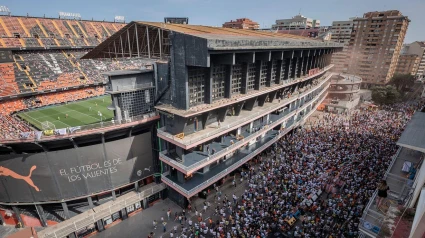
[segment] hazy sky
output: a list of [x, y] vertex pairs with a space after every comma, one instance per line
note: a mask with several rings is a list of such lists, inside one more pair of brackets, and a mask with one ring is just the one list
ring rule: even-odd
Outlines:
[[415, 41], [425, 41], [425, 0], [305, 0], [301, 1], [293, 0], [182, 0], [72, 0], [65, 1], [60, 0], [7, 0], [0, 3], [8, 6], [13, 15], [27, 15], [36, 16], [57, 17], [59, 11], [73, 12], [80, 13], [84, 19], [107, 20], [112, 21], [115, 15], [125, 16], [126, 20], [161, 21], [167, 16], [189, 17], [189, 24], [220, 26], [223, 22], [238, 18], [246, 17], [258, 22], [263, 27], [270, 27], [276, 19], [290, 18], [299, 12], [303, 15], [321, 21], [321, 25], [330, 25], [335, 20], [346, 20], [350, 17], [359, 16], [368, 11], [399, 10], [411, 20], [405, 42], [409, 43]]

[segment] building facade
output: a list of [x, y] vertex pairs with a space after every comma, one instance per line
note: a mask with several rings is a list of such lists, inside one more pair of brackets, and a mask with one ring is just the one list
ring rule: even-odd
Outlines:
[[362, 84], [366, 87], [373, 85], [381, 85], [385, 84], [391, 79], [395, 72], [402, 46], [408, 27], [410, 21], [407, 16], [403, 16], [400, 11], [394, 10], [379, 12], [371, 12], [365, 13], [363, 17], [354, 19], [354, 26], [351, 36], [348, 50], [350, 53], [350, 57], [348, 67], [348, 73], [360, 76], [363, 80]]
[[280, 19], [276, 20], [275, 24], [272, 25], [272, 29], [277, 30], [294, 30], [303, 29], [316, 28], [320, 27], [320, 20], [318, 20], [310, 18], [305, 17], [299, 14], [295, 16], [290, 19]]
[[418, 79], [422, 79], [425, 78], [425, 42], [415, 41], [417, 42], [414, 42], [406, 45], [405, 44], [404, 51], [406, 54], [411, 54], [418, 55], [419, 57], [419, 61], [418, 68], [416, 72], [416, 76]]
[[321, 27], [309, 28], [305, 29], [289, 30], [278, 30], [277, 32], [279, 33], [297, 35], [312, 38], [319, 39], [317, 40], [330, 41], [331, 39], [332, 33], [329, 26], [323, 26]]
[[334, 21], [332, 24], [331, 33], [332, 31], [331, 38], [332, 41], [340, 43], [344, 45], [343, 50], [334, 54], [332, 58], [332, 64], [334, 64], [332, 71], [340, 73], [346, 73], [348, 70], [349, 55], [348, 46], [350, 42], [351, 36], [355, 21], [351, 19], [347, 21]]
[[[161, 181], [169, 187], [169, 197], [183, 207], [187, 206], [190, 199], [208, 189], [216, 183], [221, 184], [230, 174], [276, 141], [285, 134], [303, 123], [326, 97], [331, 75], [327, 72], [332, 68], [330, 59], [333, 52], [341, 50], [340, 44], [329, 42], [323, 42], [302, 37], [262, 31], [251, 31], [203, 26], [168, 24], [145, 22], [133, 22], [84, 57], [90, 58], [115, 57], [132, 57], [141, 56], [156, 60], [156, 87], [159, 97], [155, 99], [155, 107], [161, 116], [161, 122], [156, 130], [161, 142], [159, 157], [165, 166]], [[124, 37], [130, 44], [123, 47], [119, 47]], [[160, 44], [168, 41], [167, 45]]]
[[330, 80], [330, 84], [327, 97], [323, 103], [327, 111], [340, 113], [345, 111], [350, 110], [357, 106], [360, 101], [360, 85], [362, 81], [360, 77], [354, 75], [340, 74], [334, 74]]
[[395, 74], [412, 74], [410, 75], [416, 76], [418, 69], [420, 61], [421, 60], [419, 56], [415, 54], [401, 54], [398, 61], [396, 69]]
[[226, 22], [223, 24], [223, 28], [227, 28], [242, 29], [250, 29], [252, 30], [259, 29], [260, 25], [256, 22], [252, 21], [251, 19], [245, 18], [242, 18], [238, 19], [229, 21], [231, 22]]

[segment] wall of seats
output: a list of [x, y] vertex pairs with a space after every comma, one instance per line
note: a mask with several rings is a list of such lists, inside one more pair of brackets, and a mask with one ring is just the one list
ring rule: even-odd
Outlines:
[[97, 21], [75, 20], [44, 18], [17, 16], [0, 16], [0, 47], [7, 48], [41, 48], [64, 47], [92, 47], [97, 45], [123, 27], [125, 23], [104, 22]]
[[13, 53], [14, 63], [6, 63], [0, 64], [0, 96], [17, 95], [24, 93], [72, 87], [82, 85], [105, 82], [106, 78], [102, 73], [109, 71], [131, 69], [139, 69], [146, 66], [146, 61], [142, 59], [128, 59], [124, 58], [114, 59], [98, 59], [94, 60], [90, 59], [80, 59], [88, 52], [83, 50], [41, 50], [39, 51], [17, 51]]

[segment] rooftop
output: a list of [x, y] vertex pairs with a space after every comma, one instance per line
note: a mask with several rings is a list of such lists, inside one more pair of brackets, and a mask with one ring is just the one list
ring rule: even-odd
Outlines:
[[399, 140], [397, 141], [397, 145], [425, 153], [425, 113], [423, 112], [416, 112], [413, 116], [411, 120], [407, 125]]
[[342, 48], [341, 44], [333, 42], [323, 42], [300, 36], [262, 31], [256, 31], [245, 29], [238, 29], [208, 26], [165, 23], [159, 22], [153, 22], [133, 21], [128, 24], [106, 40], [93, 50], [84, 56], [85, 59], [99, 57], [98, 54], [103, 51], [110, 53], [107, 49], [112, 42], [120, 43], [123, 36], [128, 39], [128, 34], [133, 35], [134, 29], [129, 28], [145, 29], [146, 28], [153, 30], [159, 29], [165, 31], [179, 33], [196, 37], [201, 39], [205, 39], [205, 45], [208, 50], [254, 50], [291, 49], [295, 48], [299, 49], [322, 48]]
[[110, 76], [114, 76], [127, 75], [143, 73], [149, 72], [153, 72], [153, 70], [151, 69], [134, 69], [132, 70], [123, 70], [111, 71], [102, 73], [103, 75]]

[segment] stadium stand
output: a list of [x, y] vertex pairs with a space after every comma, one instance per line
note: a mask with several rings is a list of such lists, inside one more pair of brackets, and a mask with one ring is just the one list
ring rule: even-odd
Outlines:
[[101, 42], [123, 27], [125, 24], [109, 22], [102, 22], [79, 20], [73, 20], [57, 19], [17, 16], [0, 16], [0, 42], [2, 47], [11, 48], [17, 48], [54, 47], [58, 47], [75, 46], [79, 47], [96, 46]]
[[5, 96], [13, 94], [17, 94], [20, 92], [17, 84], [15, 80], [15, 76], [13, 64], [11, 63], [7, 63], [3, 64], [0, 64], [0, 96]]
[[20, 132], [27, 132], [32, 131], [31, 127], [25, 122], [17, 118], [12, 115], [13, 113], [27, 109], [40, 107], [83, 99], [103, 95], [105, 91], [104, 87], [91, 87], [93, 88], [88, 88], [72, 90], [34, 96], [22, 99], [8, 100], [10, 101], [0, 102], [0, 128], [2, 133], [0, 133], [0, 139], [8, 139], [19, 138]]
[[[93, 47], [97, 45], [123, 27], [126, 24], [100, 21], [73, 20], [22, 16], [5, 16], [0, 16], [0, 48], [11, 49], [14, 62], [0, 63], [0, 130], [1, 128], [0, 139], [14, 139], [19, 138], [20, 133], [33, 130], [27, 123], [14, 116], [14, 113], [24, 110], [83, 99], [104, 94], [106, 90], [101, 86], [93, 86], [93, 84], [103, 85], [106, 78], [101, 73], [108, 71], [140, 68], [147, 65], [143, 60], [122, 58], [113, 60], [85, 60], [79, 59]], [[66, 90], [61, 92], [45, 93], [57, 89]], [[72, 87], [84, 85], [84, 88], [76, 89]], [[13, 96], [13, 98], [3, 99], [8, 96]], [[83, 49], [72, 49], [77, 47], [83, 47]], [[29, 96], [38, 93], [42, 94]]]

